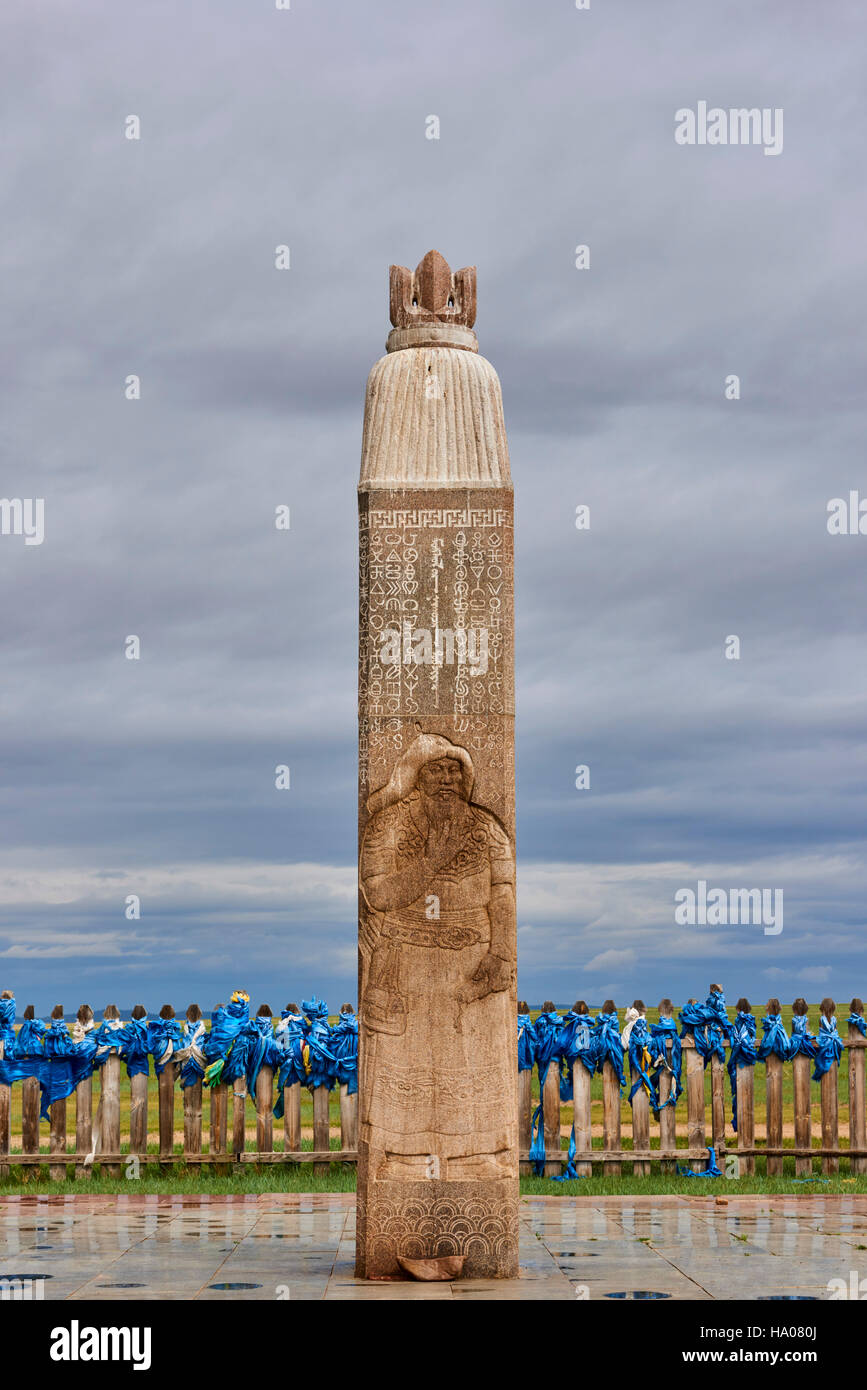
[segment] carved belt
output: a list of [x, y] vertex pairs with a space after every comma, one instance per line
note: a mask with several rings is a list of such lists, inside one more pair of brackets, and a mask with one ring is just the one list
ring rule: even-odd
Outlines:
[[456, 950], [481, 943], [489, 937], [490, 931], [489, 917], [486, 908], [457, 911], [442, 911], [438, 920], [431, 920], [422, 915], [404, 911], [400, 916], [389, 914], [383, 925], [382, 936], [384, 940], [412, 946]]

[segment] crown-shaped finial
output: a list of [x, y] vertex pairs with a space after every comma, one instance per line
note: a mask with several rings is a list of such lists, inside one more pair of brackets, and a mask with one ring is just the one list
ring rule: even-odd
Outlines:
[[466, 267], [453, 273], [444, 258], [435, 250], [431, 250], [423, 258], [414, 272], [403, 266], [392, 265], [390, 269], [390, 321], [395, 328], [403, 328], [416, 324], [438, 323], [460, 325], [472, 329], [476, 313], [476, 267]]

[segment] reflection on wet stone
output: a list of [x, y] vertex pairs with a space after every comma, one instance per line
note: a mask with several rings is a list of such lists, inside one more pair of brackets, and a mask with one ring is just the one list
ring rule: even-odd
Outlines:
[[[853, 1195], [844, 1213], [837, 1204], [809, 1198], [796, 1212], [755, 1199], [732, 1199], [736, 1221], [729, 1226], [700, 1199], [684, 1198], [669, 1204], [630, 1202], [628, 1210], [616, 1199], [528, 1198], [520, 1203], [520, 1277], [515, 1280], [469, 1278], [441, 1284], [377, 1283], [354, 1278], [353, 1195], [262, 1194], [243, 1211], [214, 1199], [205, 1224], [191, 1205], [171, 1215], [169, 1231], [142, 1222], [143, 1205], [131, 1205], [120, 1221], [111, 1199], [80, 1198], [60, 1246], [38, 1254], [13, 1250], [19, 1236], [32, 1241], [33, 1231], [17, 1231], [11, 1205], [0, 1197], [0, 1279], [34, 1281], [45, 1300], [120, 1299], [127, 1296], [184, 1300], [275, 1299], [278, 1286], [290, 1287], [292, 1300], [430, 1298], [576, 1300], [576, 1290], [586, 1287], [589, 1300], [626, 1301], [657, 1296], [656, 1301], [751, 1299], [766, 1301], [815, 1301], [829, 1298], [829, 1280], [848, 1281], [861, 1256], [856, 1251], [867, 1215], [867, 1198]], [[822, 1242], [821, 1253], [779, 1257], [784, 1241]], [[747, 1246], [732, 1235], [750, 1232]], [[635, 1237], [653, 1232], [648, 1244]]]

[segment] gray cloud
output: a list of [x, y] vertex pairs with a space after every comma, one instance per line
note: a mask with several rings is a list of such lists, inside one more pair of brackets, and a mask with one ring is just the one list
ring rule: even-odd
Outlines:
[[[70, 1004], [103, 986], [130, 1003], [133, 987], [223, 998], [240, 974], [263, 989], [352, 991], [352, 896], [320, 905], [279, 869], [311, 863], [325, 885], [354, 863], [355, 497], [364, 379], [386, 339], [388, 263], [414, 264], [430, 246], [479, 269], [479, 341], [502, 377], [517, 496], [519, 852], [522, 884], [521, 987], [540, 996], [581, 993], [581, 972], [607, 951], [613, 964], [588, 976], [626, 994], [701, 993], [723, 951], [733, 992], [807, 988], [810, 971], [830, 969], [830, 988], [863, 994], [864, 686], [864, 538], [828, 536], [825, 503], [867, 483], [864, 468], [864, 217], [861, 11], [736, 3], [716, 12], [669, 0], [643, 7], [442, 3], [434, 12], [394, 2], [248, 10], [224, 0], [152, 3], [134, 15], [98, 0], [77, 8], [11, 0], [3, 24], [6, 348], [1, 372], [3, 495], [46, 498], [46, 543], [0, 537], [3, 608], [3, 850], [36, 884], [28, 904], [0, 900], [0, 946], [10, 983], [46, 1007], [61, 984]], [[787, 928], [773, 942], [672, 937], [674, 888], [711, 874], [746, 887], [759, 872], [786, 890]], [[752, 148], [681, 148], [673, 142], [674, 111], [698, 101], [785, 108], [785, 150], [773, 160]], [[139, 924], [126, 924], [110, 898], [51, 896], [57, 870], [136, 877], [172, 865], [178, 874]], [[276, 873], [286, 898], [266, 906], [229, 892], [219, 870]], [[273, 768], [292, 765], [292, 792], [274, 791]], [[292, 531], [274, 531], [274, 506], [292, 506]], [[126, 634], [142, 636], [142, 661], [123, 659]], [[141, 142], [122, 138], [128, 113], [142, 117]], [[591, 531], [575, 532], [576, 503], [591, 505]], [[723, 659], [727, 634], [742, 637], [741, 662]], [[272, 268], [277, 244], [291, 245], [292, 270]], [[591, 765], [591, 791], [574, 790], [576, 764]], [[142, 401], [125, 401], [123, 380], [141, 375]], [[576, 244], [591, 245], [591, 270], [574, 270]], [[724, 400], [723, 380], [740, 375], [741, 400]], [[441, 140], [424, 140], [427, 114], [440, 115]], [[217, 887], [207, 888], [195, 866], [211, 862]], [[647, 884], [636, 907], [628, 875]]]

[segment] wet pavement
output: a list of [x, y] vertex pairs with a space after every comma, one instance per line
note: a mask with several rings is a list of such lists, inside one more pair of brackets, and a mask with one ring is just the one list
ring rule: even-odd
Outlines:
[[867, 1279], [867, 1197], [733, 1197], [720, 1206], [713, 1197], [604, 1198], [528, 1197], [521, 1201], [521, 1278], [513, 1281], [460, 1280], [449, 1283], [366, 1283], [353, 1277], [355, 1211], [353, 1194], [276, 1194], [247, 1196], [11, 1197], [0, 1198], [0, 1280], [27, 1280], [48, 1300], [154, 1300], [325, 1299], [632, 1300], [829, 1299], [834, 1280]]

